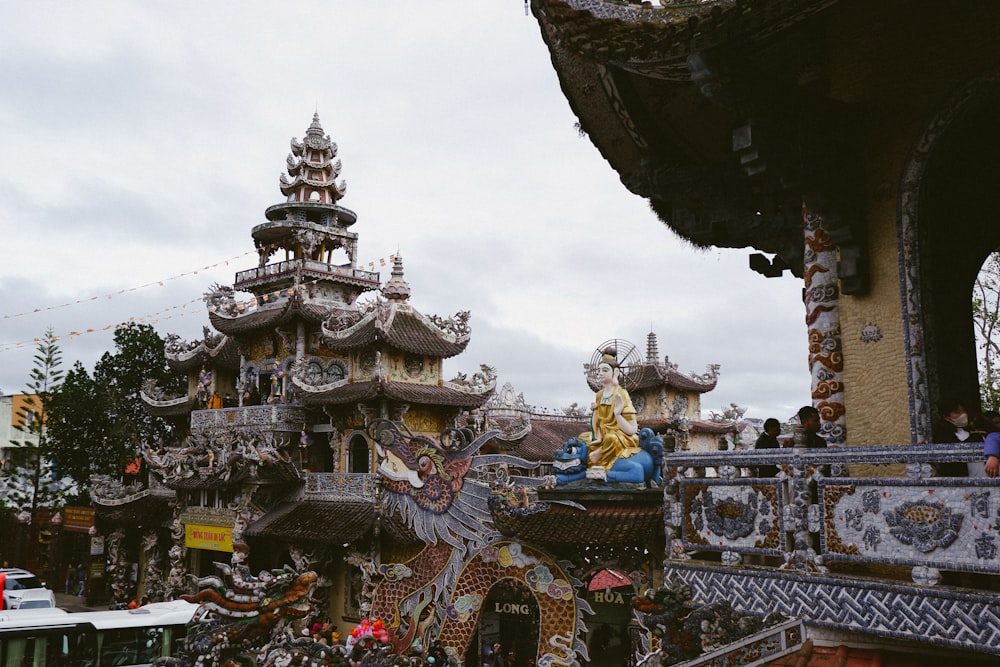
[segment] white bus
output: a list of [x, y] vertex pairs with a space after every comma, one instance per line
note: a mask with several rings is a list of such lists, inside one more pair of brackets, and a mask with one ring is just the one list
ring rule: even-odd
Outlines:
[[136, 609], [126, 610], [68, 613], [59, 609], [15, 610], [0, 612], [0, 667], [131, 667], [151, 664], [158, 657], [175, 655], [186, 633], [186, 628], [198, 605], [179, 600], [170, 602], [152, 603]]

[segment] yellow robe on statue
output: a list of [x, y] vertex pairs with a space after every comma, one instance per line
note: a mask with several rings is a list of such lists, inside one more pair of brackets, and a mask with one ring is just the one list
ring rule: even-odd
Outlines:
[[623, 432], [618, 425], [614, 412], [615, 395], [623, 399], [622, 417], [628, 421], [635, 421], [636, 413], [628, 393], [623, 387], [616, 385], [611, 396], [605, 398], [603, 389], [597, 392], [595, 399], [596, 407], [594, 413], [593, 421], [600, 436], [600, 442], [594, 442], [595, 434], [590, 432], [581, 435], [580, 439], [588, 444], [590, 466], [603, 466], [607, 470], [611, 469], [617, 459], [630, 457], [641, 451], [638, 434], [629, 435]]

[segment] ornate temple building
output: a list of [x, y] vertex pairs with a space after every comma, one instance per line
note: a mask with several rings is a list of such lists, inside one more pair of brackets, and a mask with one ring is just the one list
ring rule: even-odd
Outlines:
[[[256, 562], [277, 566], [288, 560], [288, 542], [313, 546], [310, 567], [332, 562], [333, 551], [375, 531], [373, 507], [375, 450], [364, 425], [375, 417], [393, 418], [416, 433], [441, 433], [460, 413], [480, 406], [493, 391], [495, 380], [489, 367], [453, 383], [442, 379], [442, 360], [460, 353], [469, 342], [468, 312], [449, 318], [425, 316], [408, 303], [410, 293], [400, 256], [392, 257], [392, 277], [382, 286], [378, 273], [358, 268], [356, 214], [338, 203], [345, 193], [336, 147], [315, 116], [302, 141], [293, 141], [280, 186], [286, 200], [267, 209], [267, 221], [251, 230], [260, 263], [238, 273], [232, 286], [215, 286], [205, 298], [213, 331], [206, 329], [203, 340], [186, 342], [168, 336], [168, 364], [190, 378], [186, 395], [166, 396], [154, 384], [147, 385], [143, 397], [150, 413], [175, 420], [182, 439], [178, 445], [151, 445], [144, 456], [152, 472], [147, 489], [104, 479], [95, 490], [99, 526], [107, 533], [110, 584], [116, 598], [139, 589], [154, 597], [187, 589], [185, 575], [212, 575], [214, 562], [244, 559], [257, 539]], [[336, 570], [339, 605], [343, 603], [345, 567]], [[136, 582], [126, 564], [138, 561], [145, 565]], [[363, 305], [357, 300], [365, 291], [378, 295]], [[401, 543], [418, 541], [412, 534], [403, 534]]]
[[[147, 488], [103, 479], [93, 491], [97, 510], [95, 537], [106, 543], [107, 577], [115, 601], [146, 593], [154, 599], [193, 593], [192, 582], [234, 578], [232, 586], [247, 586], [248, 572], [285, 567], [318, 575], [310, 597], [322, 613], [347, 626], [369, 616], [383, 619], [400, 651], [415, 641], [438, 641], [454, 658], [477, 662], [484, 648], [498, 641], [523, 657], [571, 664], [595, 650], [595, 664], [620, 664], [641, 640], [628, 608], [632, 592], [657, 582], [666, 545], [659, 474], [664, 438], [679, 451], [718, 450], [718, 437], [734, 427], [701, 420], [700, 396], [715, 387], [719, 366], [688, 376], [659, 353], [655, 334], [649, 334], [645, 358], [633, 358], [627, 367], [637, 420], [657, 458], [624, 485], [600, 483], [563, 487], [553, 456], [593, 426], [588, 412], [529, 408], [509, 384], [497, 392], [491, 367], [445, 381], [441, 363], [465, 350], [471, 335], [467, 310], [448, 318], [421, 314], [411, 303], [401, 255], [392, 256], [389, 280], [357, 266], [356, 214], [338, 203], [345, 193], [336, 148], [315, 116], [302, 141], [294, 140], [280, 188], [286, 200], [267, 209], [267, 221], [252, 229], [259, 265], [238, 272], [232, 286], [214, 286], [205, 297], [212, 329], [191, 343], [167, 337], [168, 364], [189, 377], [187, 393], [170, 397], [150, 382], [143, 391], [147, 410], [177, 423], [178, 442], [151, 444], [143, 454], [150, 471]], [[592, 364], [583, 364], [590, 391], [599, 391]]]

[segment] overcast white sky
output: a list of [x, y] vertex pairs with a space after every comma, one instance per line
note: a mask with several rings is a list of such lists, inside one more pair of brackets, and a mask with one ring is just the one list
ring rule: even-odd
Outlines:
[[401, 251], [414, 306], [428, 315], [472, 310], [473, 338], [465, 354], [446, 363], [447, 377], [488, 363], [532, 405], [556, 408], [591, 400], [581, 370], [596, 345], [613, 337], [632, 341], [644, 351], [650, 329], [658, 334], [659, 351], [687, 373], [722, 364], [718, 388], [702, 399], [703, 414], [734, 402], [749, 408], [748, 416], [785, 418], [810, 399], [801, 283], [793, 278], [767, 279], [747, 269], [748, 250], [694, 250], [656, 219], [645, 201], [628, 192], [588, 139], [579, 136], [533, 17], [526, 17], [521, 0], [330, 2], [70, 2], [14, 0], [0, 4], [0, 231], [5, 245], [0, 270], [0, 389], [11, 394], [25, 389], [34, 351], [33, 341], [51, 325], [59, 336], [66, 371], [79, 359], [88, 369], [112, 343], [109, 327], [134, 316], [187, 339], [198, 339], [207, 320], [200, 296], [213, 282], [232, 284], [235, 271], [257, 265], [250, 232], [268, 206], [283, 200], [277, 185], [291, 137], [302, 137], [317, 109], [324, 128], [339, 145], [348, 192], [341, 204], [358, 213], [359, 259], [365, 263]]

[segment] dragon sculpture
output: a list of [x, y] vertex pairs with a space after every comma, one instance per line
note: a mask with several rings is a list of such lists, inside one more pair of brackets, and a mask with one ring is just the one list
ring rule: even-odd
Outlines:
[[284, 639], [284, 626], [292, 621], [304, 618], [316, 611], [308, 596], [317, 579], [315, 572], [298, 573], [289, 567], [262, 572], [255, 578], [243, 564], [234, 568], [222, 563], [214, 563], [220, 575], [194, 579], [200, 590], [196, 594], [181, 596], [188, 602], [199, 603], [199, 608], [189, 626], [183, 647], [177, 656], [158, 659], [154, 664], [158, 667], [233, 667], [256, 665], [253, 654], [266, 658], [275, 640]]
[[[527, 469], [536, 465], [505, 454], [477, 455], [480, 448], [498, 433], [492, 430], [476, 437], [468, 429], [445, 429], [438, 441], [412, 434], [396, 423], [379, 418], [369, 426], [380, 460], [378, 471], [383, 478], [383, 505], [386, 512], [397, 512], [427, 546], [408, 562], [379, 564], [375, 573], [382, 578], [373, 591], [371, 613], [385, 623], [395, 652], [402, 653], [417, 640], [424, 647], [438, 641], [451, 658], [461, 661], [475, 631], [483, 604], [492, 586], [503, 580], [518, 582], [533, 594], [539, 609], [538, 665], [579, 667], [578, 655], [590, 659], [580, 636], [586, 630], [582, 615], [593, 611], [574, 591], [582, 584], [566, 573], [569, 566], [528, 545], [504, 539], [493, 525], [488, 505], [491, 488], [468, 473], [486, 466], [511, 465]], [[542, 482], [524, 479], [525, 484]]]
[[[629, 458], [619, 458], [607, 473], [605, 482], [657, 486], [660, 481], [664, 448], [662, 439], [649, 428], [641, 428], [638, 433], [642, 450]], [[564, 485], [587, 480], [588, 462], [588, 445], [578, 438], [571, 438], [554, 454], [554, 468], [557, 485]]]

